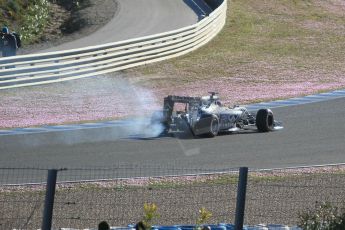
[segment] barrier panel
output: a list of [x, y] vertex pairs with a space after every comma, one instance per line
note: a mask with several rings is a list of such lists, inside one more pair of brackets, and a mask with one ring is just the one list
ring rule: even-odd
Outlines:
[[183, 55], [196, 49], [210, 41], [224, 26], [226, 19], [227, 0], [224, 0], [214, 11], [196, 24], [176, 30], [149, 36], [96, 46], [70, 50], [11, 57], [0, 58], [0, 89], [4, 89], [44, 84], [64, 81], [94, 76], [126, 69]]

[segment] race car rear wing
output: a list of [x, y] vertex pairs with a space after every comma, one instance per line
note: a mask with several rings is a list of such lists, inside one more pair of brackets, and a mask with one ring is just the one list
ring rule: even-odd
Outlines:
[[178, 96], [170, 95], [164, 98], [163, 113], [164, 120], [166, 125], [170, 125], [172, 121], [172, 116], [174, 108], [175, 103], [181, 103], [188, 104], [188, 109], [191, 110], [192, 108], [200, 105], [202, 100], [201, 99], [200, 97], [192, 97]]
[[164, 98], [164, 104], [169, 103], [199, 103], [201, 101], [201, 97], [194, 97], [180, 96], [170, 95]]

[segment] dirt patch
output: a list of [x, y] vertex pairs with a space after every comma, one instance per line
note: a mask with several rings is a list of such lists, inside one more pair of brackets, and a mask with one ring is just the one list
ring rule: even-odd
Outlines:
[[56, 40], [61, 37], [63, 36], [63, 34], [60, 28], [61, 25], [66, 21], [67, 21], [70, 16], [70, 12], [63, 8], [63, 7], [56, 4], [51, 4], [51, 19], [45, 29], [41, 38], [41, 42], [44, 42]]
[[344, 16], [345, 8], [345, 1], [341, 0], [331, 0], [325, 1], [321, 0], [320, 2], [319, 0], [319, 5], [324, 9], [328, 11], [336, 14], [340, 16]]

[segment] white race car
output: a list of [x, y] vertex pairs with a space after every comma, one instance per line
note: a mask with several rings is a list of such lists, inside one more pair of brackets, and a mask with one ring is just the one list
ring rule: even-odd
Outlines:
[[245, 107], [236, 106], [232, 107], [223, 106], [215, 92], [210, 92], [210, 96], [198, 97], [187, 97], [170, 95], [164, 98], [163, 115], [159, 120], [164, 125], [166, 133], [183, 132], [189, 131], [195, 136], [200, 136], [215, 137], [221, 132], [233, 132], [250, 129], [255, 129], [261, 132], [267, 132], [283, 128], [280, 122], [275, 121], [272, 111], [269, 109], [261, 109], [257, 111], [256, 115], [251, 114]]

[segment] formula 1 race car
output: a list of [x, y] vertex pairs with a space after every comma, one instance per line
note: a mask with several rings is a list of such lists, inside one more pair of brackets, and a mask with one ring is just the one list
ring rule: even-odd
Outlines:
[[267, 132], [275, 130], [282, 129], [281, 123], [274, 120], [273, 112], [269, 109], [261, 109], [257, 111], [256, 116], [252, 114], [244, 107], [237, 106], [231, 107], [222, 106], [221, 102], [215, 92], [210, 92], [210, 96], [196, 97], [192, 97], [176, 96], [170, 95], [164, 98], [163, 113], [159, 120], [163, 125], [166, 133], [185, 132], [189, 132], [194, 136], [201, 136], [214, 137], [223, 132], [234, 132], [242, 130], [254, 129], [260, 132]]

